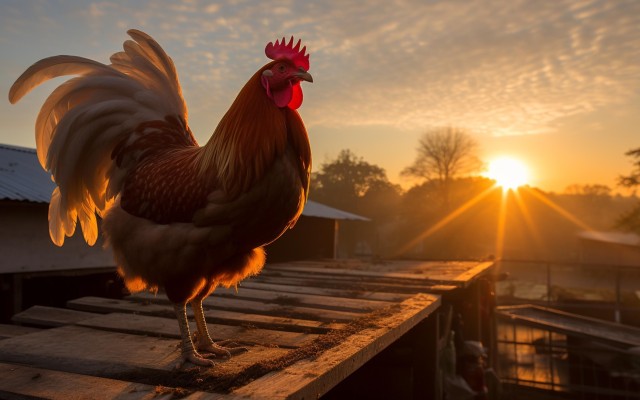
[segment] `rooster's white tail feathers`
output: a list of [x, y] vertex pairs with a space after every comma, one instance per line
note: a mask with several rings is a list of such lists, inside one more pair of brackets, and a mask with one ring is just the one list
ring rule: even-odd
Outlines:
[[126, 146], [134, 142], [142, 133], [135, 130], [142, 122], [162, 120], [171, 115], [186, 121], [187, 113], [173, 62], [155, 41], [145, 33], [130, 29], [129, 34], [135, 41], [127, 40], [124, 44], [124, 52], [115, 53], [111, 58], [111, 66], [80, 57], [64, 55], [46, 58], [29, 67], [16, 81], [9, 92], [9, 101], [14, 104], [35, 87], [52, 78], [67, 75], [79, 75], [56, 88], [42, 106], [36, 122], [36, 144], [39, 161], [52, 175], [57, 187], [52, 194], [49, 212], [50, 237], [55, 244], [62, 245], [65, 237], [73, 235], [77, 221], [80, 221], [85, 240], [92, 245], [97, 239], [97, 223], [95, 214], [101, 215], [108, 209], [121, 189], [121, 183], [127, 169], [136, 163], [128, 158], [126, 165], [114, 165], [111, 154], [116, 145]]

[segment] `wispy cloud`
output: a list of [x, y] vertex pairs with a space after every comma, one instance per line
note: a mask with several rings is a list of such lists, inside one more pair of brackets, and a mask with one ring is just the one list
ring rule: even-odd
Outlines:
[[[159, 40], [176, 62], [194, 119], [202, 113], [221, 115], [249, 75], [266, 61], [262, 51], [266, 42], [285, 34], [303, 38], [311, 53], [311, 67], [316, 83], [305, 88], [308, 94], [303, 110], [309, 125], [337, 127], [380, 125], [412, 130], [443, 124], [457, 124], [477, 131], [498, 134], [518, 134], [544, 132], [559, 118], [574, 115], [628, 99], [640, 91], [640, 2], [633, 0], [602, 0], [535, 2], [526, 0], [502, 1], [438, 1], [406, 0], [366, 2], [329, 0], [314, 2], [248, 2], [236, 0], [211, 4], [203, 1], [95, 2], [68, 2], [45, 6], [18, 2], [2, 4], [0, 36], [13, 41], [29, 29], [46, 34], [42, 25], [57, 24], [66, 36], [75, 36], [78, 48], [88, 41], [91, 53], [103, 52], [102, 61], [124, 37], [123, 27], [137, 27], [147, 30]], [[55, 48], [38, 49], [32, 60], [58, 52]]]

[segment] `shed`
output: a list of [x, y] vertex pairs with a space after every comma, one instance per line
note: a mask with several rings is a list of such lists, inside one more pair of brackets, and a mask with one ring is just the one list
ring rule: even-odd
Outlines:
[[48, 202], [55, 186], [48, 173], [43, 170], [38, 161], [35, 150], [21, 147], [0, 144], [0, 221], [0, 244], [3, 256], [0, 260], [0, 274], [46, 272], [69, 270], [77, 270], [113, 268], [114, 264], [111, 254], [98, 246], [91, 247], [86, 245], [80, 234], [66, 240], [64, 247], [57, 247], [51, 241], [48, 234]]
[[361, 216], [327, 206], [309, 199], [301, 216], [294, 228], [284, 234], [280, 239], [268, 246], [267, 251], [269, 260], [278, 262], [298, 260], [343, 258], [352, 256], [356, 249], [349, 244], [358, 243], [358, 237], [353, 237], [354, 231], [350, 230], [350, 238], [343, 234], [341, 229], [345, 224], [365, 222], [370, 220]]
[[628, 232], [583, 231], [578, 233], [580, 261], [587, 264], [596, 264], [622, 266], [636, 266], [640, 267], [640, 235]]

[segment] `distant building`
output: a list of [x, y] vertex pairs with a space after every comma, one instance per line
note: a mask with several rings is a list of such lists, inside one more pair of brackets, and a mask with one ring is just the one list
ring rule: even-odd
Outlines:
[[640, 236], [634, 233], [616, 232], [586, 231], [578, 233], [579, 245], [579, 255], [581, 263], [590, 264], [596, 264], [618, 266], [635, 266], [640, 267]]
[[367, 218], [337, 209], [309, 200], [306, 205], [302, 215], [293, 229], [287, 232], [279, 239], [267, 247], [267, 256], [269, 261], [286, 261], [327, 258], [347, 258], [362, 254], [362, 244], [353, 229], [346, 230], [342, 229], [345, 225], [370, 221]]
[[48, 202], [55, 186], [50, 177], [40, 166], [34, 150], [14, 146], [0, 145], [0, 222], [0, 246], [3, 255], [0, 259], [0, 273], [28, 273], [66, 270], [114, 268], [113, 258], [110, 253], [102, 249], [100, 245], [87, 246], [80, 233], [67, 239], [63, 247], [57, 247], [51, 242], [48, 232]]

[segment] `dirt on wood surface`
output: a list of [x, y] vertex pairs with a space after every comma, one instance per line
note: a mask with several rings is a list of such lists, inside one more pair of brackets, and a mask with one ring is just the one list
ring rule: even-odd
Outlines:
[[127, 379], [149, 384], [156, 385], [156, 393], [171, 393], [177, 398], [185, 397], [195, 391], [200, 391], [226, 394], [236, 389], [244, 386], [268, 373], [284, 369], [301, 360], [308, 359], [315, 359], [324, 352], [342, 343], [349, 337], [365, 329], [378, 327], [381, 320], [396, 313], [401, 305], [395, 304], [380, 310], [378, 310], [348, 324], [345, 329], [329, 331], [308, 344], [292, 350], [281, 356], [262, 360], [232, 373], [225, 373], [223, 363], [210, 368], [196, 367], [186, 370], [177, 370], [166, 374], [150, 376], [146, 374], [137, 376], [120, 377], [123, 379]]

